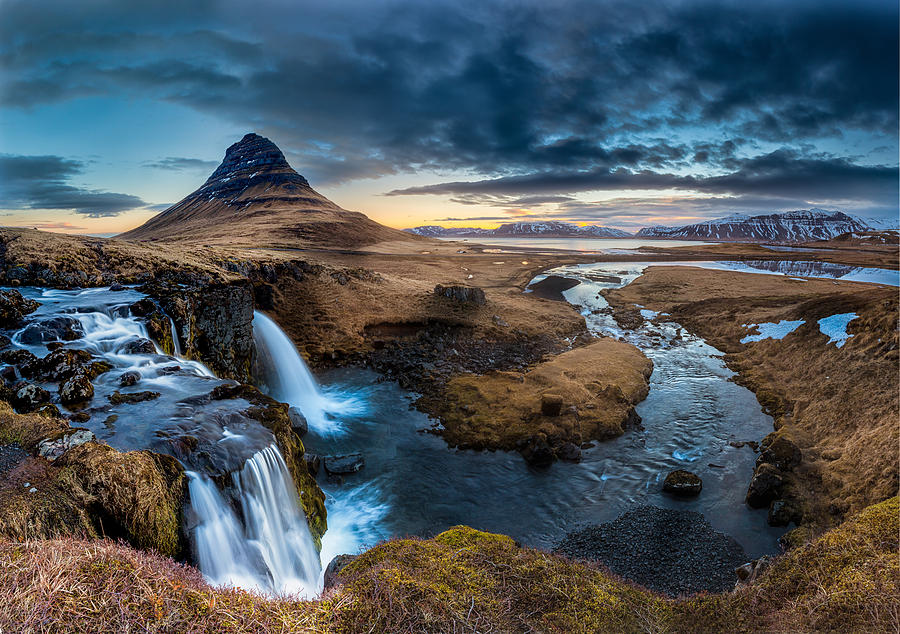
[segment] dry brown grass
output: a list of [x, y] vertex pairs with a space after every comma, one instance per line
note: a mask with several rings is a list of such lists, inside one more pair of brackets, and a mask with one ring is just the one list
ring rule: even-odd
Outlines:
[[898, 502], [895, 498], [869, 508], [830, 533], [779, 558], [757, 583], [729, 593], [671, 600], [624, 582], [604, 570], [517, 545], [510, 538], [457, 526], [429, 540], [407, 539], [389, 541], [363, 554], [342, 572], [343, 585], [327, 593], [321, 600], [268, 599], [244, 591], [209, 588], [196, 570], [163, 557], [112, 542], [65, 539], [21, 542], [0, 541], [0, 629], [18, 632], [392, 632], [661, 632], [810, 632], [815, 631], [892, 632], [899, 628], [900, 576], [898, 569]]
[[[434, 398], [428, 410], [439, 415], [446, 429], [441, 433], [451, 446], [513, 449], [520, 440], [536, 436], [577, 444], [619, 436], [635, 405], [647, 396], [653, 363], [632, 345], [605, 338], [556, 356], [525, 373], [494, 372], [483, 375], [461, 375], [450, 380], [445, 390]], [[541, 398], [544, 393], [562, 397], [563, 409], [559, 416], [541, 416]]]

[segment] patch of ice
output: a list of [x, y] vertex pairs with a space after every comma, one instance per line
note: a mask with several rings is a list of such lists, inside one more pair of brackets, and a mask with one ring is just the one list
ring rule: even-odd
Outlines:
[[749, 328], [757, 327], [758, 334], [750, 334], [741, 339], [740, 343], [744, 344], [752, 342], [757, 342], [766, 339], [770, 339], [780, 340], [795, 330], [806, 321], [804, 320], [798, 320], [794, 321], [782, 320], [778, 323], [768, 322], [757, 324], [748, 324], [743, 326]]
[[659, 314], [658, 311], [655, 311], [647, 309], [640, 309], [640, 313], [643, 318], [647, 320], [656, 318]]
[[852, 335], [847, 333], [847, 327], [850, 322], [859, 316], [854, 312], [849, 313], [837, 314], [818, 320], [819, 330], [830, 339], [826, 344], [835, 343], [837, 348], [841, 348]]

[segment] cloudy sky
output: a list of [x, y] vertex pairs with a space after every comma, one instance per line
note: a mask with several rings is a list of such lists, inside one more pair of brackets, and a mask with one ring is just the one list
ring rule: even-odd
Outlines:
[[708, 2], [646, 0], [641, 2], [438, 0], [297, 2], [293, 0], [128, 2], [92, 0], [0, 0], [0, 224], [34, 226], [73, 232], [110, 233], [133, 227], [200, 186], [224, 155], [225, 148], [250, 130], [270, 137], [314, 187], [339, 204], [397, 228], [433, 223], [488, 227], [512, 219], [560, 219], [632, 229], [651, 224], [682, 224], [736, 212], [770, 212], [815, 206], [882, 218], [898, 215], [898, 12], [896, 0]]

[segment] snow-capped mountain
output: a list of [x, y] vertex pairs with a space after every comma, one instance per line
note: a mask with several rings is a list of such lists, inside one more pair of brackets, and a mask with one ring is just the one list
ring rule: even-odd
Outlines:
[[632, 234], [616, 229], [595, 225], [580, 226], [570, 223], [559, 221], [547, 221], [545, 222], [524, 222], [506, 223], [493, 230], [474, 228], [448, 228], [435, 225], [427, 225], [403, 230], [418, 235], [432, 237], [564, 237], [623, 238], [632, 237]]
[[829, 211], [815, 208], [813, 209], [752, 216], [741, 214], [735, 214], [722, 218], [680, 227], [655, 226], [641, 229], [636, 236], [676, 239], [756, 242], [804, 242], [818, 240], [827, 240], [844, 233], [858, 231], [865, 231], [871, 228], [867, 220], [838, 211]]

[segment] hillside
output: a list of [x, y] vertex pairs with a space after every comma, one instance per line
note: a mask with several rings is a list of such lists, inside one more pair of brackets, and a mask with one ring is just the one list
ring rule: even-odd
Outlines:
[[837, 211], [827, 211], [820, 209], [810, 209], [771, 214], [751, 216], [737, 214], [701, 223], [677, 227], [658, 226], [642, 228], [636, 236], [676, 239], [759, 242], [806, 242], [816, 240], [827, 240], [844, 233], [865, 231], [870, 228], [866, 220]]
[[227, 149], [224, 160], [203, 185], [185, 198], [139, 227], [116, 236], [124, 240], [147, 241], [161, 240], [224, 246], [238, 245], [295, 247], [300, 246], [326, 246], [350, 248], [386, 241], [416, 239], [409, 235], [374, 222], [363, 214], [344, 210], [311, 188], [307, 180], [291, 168], [280, 149], [267, 138], [250, 133]]

